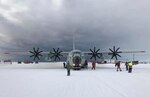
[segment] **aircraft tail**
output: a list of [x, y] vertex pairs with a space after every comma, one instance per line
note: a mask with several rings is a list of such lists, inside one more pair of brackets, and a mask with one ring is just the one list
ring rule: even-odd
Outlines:
[[73, 32], [73, 50], [75, 50], [75, 36]]

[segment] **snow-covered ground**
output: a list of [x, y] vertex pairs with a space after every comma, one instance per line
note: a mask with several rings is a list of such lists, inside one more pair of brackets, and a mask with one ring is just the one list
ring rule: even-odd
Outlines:
[[91, 70], [91, 68], [89, 65], [89, 69], [87, 69], [76, 71], [72, 70], [71, 72], [71, 76], [66, 76], [66, 69], [63, 68], [63, 64], [61, 63], [51, 63], [29, 64], [20, 64], [18, 65], [14, 63], [10, 65], [8, 64], [0, 64], [0, 97], [150, 97], [150, 64], [140, 64], [133, 67], [133, 73], [128, 73], [125, 69], [124, 64], [122, 64], [122, 67], [123, 71], [121, 72], [117, 72], [116, 69], [113, 64], [97, 64], [97, 66], [96, 70]]

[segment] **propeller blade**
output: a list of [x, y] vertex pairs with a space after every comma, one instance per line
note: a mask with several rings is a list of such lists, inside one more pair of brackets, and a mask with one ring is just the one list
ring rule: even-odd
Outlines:
[[99, 49], [95, 52], [98, 53], [98, 51], [101, 49]]
[[96, 51], [96, 47], [94, 47], [94, 53]]
[[36, 57], [35, 55], [34, 58], [34, 62], [36, 58]]
[[117, 51], [121, 48], [117, 48], [116, 52], [119, 52]]
[[54, 52], [50, 52], [51, 56], [52, 55], [56, 54]]
[[109, 48], [110, 51], [113, 52], [113, 50]]
[[39, 48], [38, 47], [36, 52], [39, 52]]
[[53, 55], [49, 58], [52, 58], [56, 55]]
[[113, 46], [113, 51], [115, 51], [115, 46]]
[[40, 60], [39, 56], [37, 56], [37, 59]]
[[60, 51], [57, 53], [62, 53], [64, 51]]
[[55, 48], [53, 48], [53, 51], [56, 52]]
[[32, 55], [29, 57], [33, 57], [35, 55]]
[[60, 59], [59, 55], [57, 58], [60, 60]]
[[91, 52], [94, 53], [93, 50], [90, 49]]
[[57, 58], [56, 55], [54, 60], [56, 61]]
[[57, 48], [57, 52], [59, 52], [59, 48]]
[[114, 55], [112, 55], [111, 59], [115, 58], [114, 57]]
[[44, 51], [39, 51], [39, 53], [42, 53]]
[[122, 57], [117, 53], [116, 55], [120, 57]]
[[63, 56], [61, 53], [59, 56]]
[[115, 54], [116, 61], [118, 59], [116, 55]]
[[30, 51], [29, 52], [33, 54], [35, 53], [31, 51]]
[[99, 59], [102, 58], [98, 55], [97, 56]]

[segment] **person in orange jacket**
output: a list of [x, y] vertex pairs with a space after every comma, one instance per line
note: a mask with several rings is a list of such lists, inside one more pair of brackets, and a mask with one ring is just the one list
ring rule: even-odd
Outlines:
[[94, 69], [95, 71], [96, 66], [96, 62], [95, 59], [92, 63], [92, 71]]

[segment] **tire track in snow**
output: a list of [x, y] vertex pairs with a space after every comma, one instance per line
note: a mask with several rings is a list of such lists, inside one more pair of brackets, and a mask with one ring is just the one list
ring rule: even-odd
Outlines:
[[[96, 76], [94, 78], [109, 88], [109, 89], [111, 89], [111, 91], [114, 91], [114, 93], [117, 93], [119, 95], [119, 97], [128, 97], [128, 95], [125, 94], [125, 93], [123, 93], [117, 90], [116, 88], [113, 88], [113, 86], [111, 85], [108, 82], [106, 82], [106, 80], [102, 80], [107, 78], [104, 78], [104, 76], [103, 76], [103, 79], [99, 77]], [[117, 95], [113, 96], [116, 97]], [[113, 97], [112, 95], [111, 97]], [[106, 92], [106, 93], [108, 93]], [[102, 76], [102, 75], [101, 75]], [[106, 75], [105, 76], [106, 76]], [[107, 91], [107, 90], [106, 90]]]
[[[103, 76], [103, 79], [107, 79], [107, 80], [104, 81], [104, 80], [103, 81], [104, 83], [109, 85], [112, 86], [114, 86], [115, 83], [117, 85], [112, 89], [115, 89], [117, 92], [119, 88], [123, 91], [118, 91], [123, 94], [127, 97], [141, 97], [143, 95], [147, 95], [147, 97], [150, 97], [148, 96], [150, 93], [149, 94], [150, 89], [149, 88], [145, 90], [142, 90], [146, 87], [150, 86], [150, 85], [146, 83], [148, 83], [148, 79], [147, 82], [144, 82], [149, 86], [143, 85], [140, 84], [143, 83], [143, 79], [140, 79], [144, 77], [136, 77], [136, 75], [134, 75], [126, 73], [126, 75], [122, 73], [124, 73], [125, 72], [121, 72], [116, 75], [115, 73], [115, 76], [110, 76], [109, 75], [106, 77], [106, 74], [103, 74], [102, 72], [101, 76]], [[118, 81], [119, 76], [120, 78]], [[108, 76], [110, 77], [108, 78], [107, 78]], [[130, 89], [128, 87], [129, 85]], [[135, 80], [136, 78], [136, 82]], [[112, 83], [112, 85], [110, 84]], [[122, 77], [123, 76], [125, 77]], [[111, 80], [111, 83], [110, 82]], [[129, 96], [126, 96], [127, 95]]]

